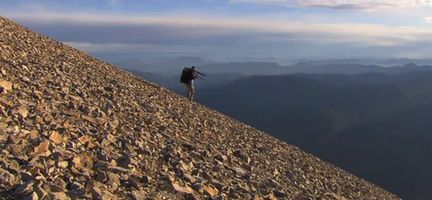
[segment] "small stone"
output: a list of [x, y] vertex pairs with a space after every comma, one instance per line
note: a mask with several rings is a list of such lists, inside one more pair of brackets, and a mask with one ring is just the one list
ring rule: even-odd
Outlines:
[[203, 189], [203, 188], [202, 184], [201, 184], [197, 182], [196, 182], [192, 184], [192, 188], [196, 191], [201, 193]]
[[2, 94], [4, 93], [5, 95], [8, 91], [12, 90], [13, 86], [14, 85], [10, 82], [4, 80], [0, 80], [0, 86], [2, 93]]
[[6, 142], [8, 140], [8, 136], [6, 134], [2, 134], [0, 131], [0, 142]]
[[118, 173], [130, 173], [131, 171], [131, 170], [116, 166], [109, 166], [109, 167], [108, 169], [113, 172]]
[[50, 136], [49, 138], [54, 144], [58, 144], [63, 143], [63, 137], [56, 131], [52, 131]]
[[92, 139], [91, 136], [85, 135], [83, 137], [82, 135], [79, 139], [78, 137], [78, 141], [82, 144], [84, 144], [88, 142]]
[[49, 147], [49, 143], [50, 144], [48, 140], [44, 140], [46, 141], [41, 142], [38, 146], [34, 147], [34, 153], [37, 154], [46, 153], [44, 152], [48, 151]]
[[61, 178], [57, 177], [59, 178], [57, 178], [50, 184], [51, 190], [51, 191], [56, 192], [61, 192], [65, 191], [66, 185], [67, 185], [65, 181]]
[[81, 170], [85, 169], [83, 168], [89, 169], [93, 167], [93, 161], [91, 157], [85, 154], [80, 154], [82, 155], [75, 155], [72, 160], [73, 165], [76, 169]]
[[288, 196], [288, 194], [283, 191], [278, 190], [274, 190], [273, 193], [275, 197], [279, 198], [283, 198]]
[[9, 135], [8, 140], [9, 142], [13, 144], [17, 144], [19, 142], [19, 138], [18, 135]]
[[109, 124], [112, 128], [117, 128], [118, 127], [120, 123], [119, 120], [112, 120], [114, 121], [110, 121]]
[[232, 168], [237, 174], [242, 175], [246, 173], [246, 171], [245, 170], [239, 167], [234, 167]]
[[68, 161], [59, 161], [57, 164], [57, 166], [64, 169], [68, 167], [69, 164]]
[[203, 187], [204, 193], [212, 197], [216, 196], [218, 193], [217, 189], [214, 188], [209, 186], [203, 185]]
[[99, 121], [95, 118], [88, 116], [82, 116], [83, 119], [88, 122], [92, 124], [99, 124]]
[[30, 139], [33, 140], [37, 140], [35, 139], [39, 138], [39, 131], [35, 130], [31, 130], [33, 131], [30, 131]]
[[172, 185], [175, 191], [176, 190], [178, 192], [182, 193], [191, 194], [195, 191], [191, 188], [187, 186], [184, 187], [179, 185], [178, 183], [174, 183], [173, 181]]
[[216, 154], [215, 159], [220, 161], [223, 162], [227, 160], [228, 159], [227, 156], [223, 155], [217, 155]]
[[27, 108], [25, 107], [21, 107], [18, 109], [18, 113], [22, 116], [20, 117], [26, 118], [27, 118], [27, 117], [29, 113]]
[[87, 148], [90, 149], [97, 147], [97, 146], [94, 142], [90, 140], [87, 144]]
[[71, 95], [69, 96], [72, 100], [80, 102], [82, 101], [82, 98], [78, 96]]
[[191, 175], [186, 173], [184, 174], [183, 175], [183, 179], [191, 183], [193, 183], [197, 180]]
[[193, 169], [193, 164], [194, 163], [190, 162], [187, 164], [183, 161], [181, 160], [179, 163], [182, 169], [186, 171], [190, 171], [191, 169], [192, 167]]
[[108, 178], [105, 172], [98, 170], [96, 171], [95, 180], [100, 182], [102, 183], [106, 183], [104, 182], [108, 181]]

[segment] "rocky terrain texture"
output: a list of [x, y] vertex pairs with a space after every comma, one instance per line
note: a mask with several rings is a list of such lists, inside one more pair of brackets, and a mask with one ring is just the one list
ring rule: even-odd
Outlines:
[[294, 147], [271, 137], [266, 134], [205, 107], [192, 102], [150, 82], [143, 80], [54, 40], [31, 31], [4, 18], [0, 18], [0, 194], [1, 198], [30, 199], [298, 199], [369, 199], [399, 199], [398, 197]]

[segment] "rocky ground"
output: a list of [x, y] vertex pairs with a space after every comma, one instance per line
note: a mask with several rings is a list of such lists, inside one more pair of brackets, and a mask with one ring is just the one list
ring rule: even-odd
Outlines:
[[266, 134], [205, 107], [189, 101], [159, 86], [136, 77], [63, 44], [29, 30], [4, 18], [0, 18], [0, 191], [2, 198], [29, 199], [339, 199], [398, 199], [398, 197], [294, 147], [271, 137]]

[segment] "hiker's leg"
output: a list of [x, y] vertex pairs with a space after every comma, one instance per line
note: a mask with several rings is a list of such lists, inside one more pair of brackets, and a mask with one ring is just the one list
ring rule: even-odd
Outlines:
[[194, 100], [195, 90], [195, 88], [192, 84], [191, 91], [191, 96], [190, 100]]
[[191, 87], [191, 96], [190, 100], [194, 101], [192, 100], [194, 100], [195, 90], [194, 81], [193, 79], [190, 85]]
[[193, 93], [192, 95], [192, 90], [190, 89], [188, 89], [188, 97], [186, 97], [190, 100], [192, 100], [193, 96], [192, 98]]
[[192, 95], [193, 95], [191, 83], [187, 83], [186, 86], [188, 90], [187, 95], [187, 97], [190, 101], [192, 99]]
[[187, 91], [186, 97], [189, 98], [189, 87], [187, 83], [184, 83], [185, 87], [186, 87]]

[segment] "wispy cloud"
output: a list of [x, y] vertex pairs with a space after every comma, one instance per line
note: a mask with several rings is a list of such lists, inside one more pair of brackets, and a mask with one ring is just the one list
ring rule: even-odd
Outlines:
[[[96, 31], [102, 27], [116, 27], [121, 26], [122, 30], [131, 35], [143, 36], [144, 32], [153, 33], [149, 30], [158, 30], [155, 33], [159, 31], [161, 37], [171, 34], [167, 30], [176, 30], [174, 35], [179, 35], [178, 38], [185, 37], [195, 38], [206, 37], [225, 37], [235, 35], [248, 35], [248, 34], [272, 36], [281, 39], [294, 39], [296, 38], [308, 40], [319, 40], [331, 42], [345, 42], [352, 41], [365, 42], [372, 45], [381, 43], [385, 44], [410, 42], [418, 40], [423, 38], [423, 36], [432, 34], [432, 30], [423, 28], [409, 27], [399, 27], [369, 24], [351, 23], [338, 24], [334, 23], [314, 23], [297, 21], [254, 19], [234, 19], [222, 17], [205, 17], [201, 16], [197, 17], [169, 16], [135, 16], [92, 14], [36, 13], [14, 13], [10, 16], [18, 20], [41, 24], [71, 24], [77, 26], [86, 26], [87, 29], [92, 28]], [[138, 30], [139, 34], [133, 33]], [[425, 20], [431, 20], [430, 17]]]
[[424, 18], [427, 23], [432, 23], [432, 17], [426, 17]]
[[294, 7], [320, 7], [338, 9], [368, 9], [391, 8], [398, 8], [419, 7], [432, 6], [432, 0], [230, 0], [231, 3], [248, 3], [269, 4], [285, 6]]
[[187, 46], [173, 45], [168, 47], [163, 45], [136, 44], [112, 43], [106, 43], [102, 44], [100, 43], [78, 42], [63, 42], [66, 44], [87, 52], [111, 53], [121, 52], [121, 53], [125, 52], [146, 53], [196, 53], [196, 50]]
[[306, 55], [338, 55], [342, 56], [357, 55], [369, 55], [401, 54], [418, 49], [419, 45], [431, 44], [421, 52], [430, 52], [432, 44], [432, 30], [427, 28], [411, 27], [401, 27], [359, 23], [318, 23], [284, 20], [271, 20], [260, 18], [242, 18], [195, 16], [165, 15], [133, 16], [78, 13], [71, 14], [63, 13], [18, 13], [14, 12], [6, 15], [37, 30], [80, 49], [90, 52], [158, 52], [164, 53], [175, 52], [202, 52], [211, 51], [226, 55], [250, 55], [254, 53], [259, 56], [275, 56], [273, 55], [300, 57]]

